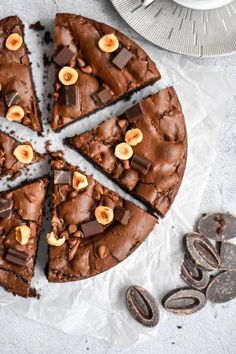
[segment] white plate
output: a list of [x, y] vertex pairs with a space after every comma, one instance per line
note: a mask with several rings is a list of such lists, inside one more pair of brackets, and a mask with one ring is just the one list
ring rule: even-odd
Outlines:
[[171, 0], [157, 0], [146, 7], [142, 5], [141, 0], [111, 0], [117, 11], [130, 26], [137, 32], [146, 39], [162, 48], [178, 53], [198, 57], [207, 57], [224, 55], [236, 52], [236, 0], [225, 6], [217, 9], [209, 10], [196, 10], [187, 8], [180, 5]]

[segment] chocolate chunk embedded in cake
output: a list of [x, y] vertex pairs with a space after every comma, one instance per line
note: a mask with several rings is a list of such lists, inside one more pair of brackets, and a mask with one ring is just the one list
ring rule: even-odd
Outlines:
[[84, 133], [73, 137], [67, 140], [71, 146], [83, 154], [97, 165], [117, 182], [145, 202], [162, 216], [166, 214], [176, 195], [180, 186], [184, 173], [187, 156], [187, 138], [185, 122], [181, 107], [176, 94], [173, 88], [167, 88], [152, 96], [142, 101], [125, 112], [121, 116], [111, 118], [89, 132]]
[[51, 232], [48, 236], [49, 252], [48, 278], [50, 282], [65, 282], [79, 280], [93, 276], [105, 271], [116, 265], [128, 257], [146, 238], [156, 224], [157, 219], [131, 202], [123, 199], [116, 193], [103, 186], [92, 177], [87, 175], [77, 167], [66, 163], [60, 153], [52, 153], [52, 168], [54, 172], [53, 201], [53, 212], [51, 224]]

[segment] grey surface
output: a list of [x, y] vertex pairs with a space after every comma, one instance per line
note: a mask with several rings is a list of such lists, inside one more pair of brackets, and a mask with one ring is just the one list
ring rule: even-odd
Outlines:
[[[172, 316], [170, 320], [164, 324], [160, 323], [160, 328], [157, 338], [145, 345], [123, 349], [113, 347], [109, 344], [89, 338], [69, 336], [50, 328], [18, 316], [6, 310], [0, 310], [0, 353], [98, 353], [102, 354], [125, 353], [129, 354], [148, 353], [188, 353], [192, 354], [199, 353], [235, 353], [236, 341], [236, 301], [234, 300], [229, 303], [217, 306], [217, 314], [214, 306], [210, 304], [202, 311], [190, 317], [184, 317]], [[201, 212], [224, 210], [235, 212], [235, 203], [236, 185], [235, 181], [236, 171], [236, 70], [236, 54], [225, 58], [202, 60], [190, 59], [196, 62], [201, 62], [223, 70], [232, 76], [234, 84], [234, 96], [229, 103], [228, 110], [219, 140], [217, 150], [218, 154], [212, 170], [201, 206]], [[127, 32], [127, 28], [108, 2], [101, 0], [86, 0], [94, 3], [94, 17], [96, 17], [96, 8], [100, 8], [116, 19], [117, 26]], [[138, 35], [129, 30], [133, 38], [143, 45], [144, 41]], [[149, 46], [149, 50], [159, 51], [155, 47]], [[79, 8], [75, 8], [70, 11], [79, 12]], [[54, 1], [56, 5], [58, 1]], [[14, 3], [10, 0], [9, 3]]]

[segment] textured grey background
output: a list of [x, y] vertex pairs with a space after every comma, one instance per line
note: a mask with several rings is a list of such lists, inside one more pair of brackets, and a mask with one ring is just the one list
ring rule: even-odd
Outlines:
[[[215, 308], [210, 304], [201, 312], [189, 317], [182, 317], [174, 316], [164, 325], [160, 324], [160, 329], [157, 337], [151, 342], [144, 345], [124, 349], [120, 348], [115, 348], [109, 344], [90, 338], [69, 336], [53, 329], [18, 316], [6, 310], [0, 310], [0, 353], [66, 353], [98, 353], [103, 354], [124, 353], [128, 354], [151, 353], [188, 353], [192, 354], [199, 353], [236, 353], [236, 301], [234, 300], [227, 304], [219, 305], [216, 312]], [[227, 210], [235, 213], [236, 173], [236, 93], [236, 54], [229, 57], [205, 60], [190, 59], [197, 63], [205, 64], [222, 70], [231, 75], [234, 85], [234, 96], [228, 106], [228, 111], [219, 138], [217, 150], [217, 157], [212, 167], [211, 175], [202, 201], [200, 212], [209, 212], [219, 210]], [[115, 20], [117, 27], [128, 33], [143, 46], [147, 46], [144, 40], [127, 27], [114, 10], [108, 0], [87, 0], [85, 1], [94, 4], [92, 16], [99, 19], [99, 11], [104, 11]], [[41, 6], [46, 7], [48, 1], [54, 3], [55, 7], [60, 10], [59, 6], [60, 0], [43, 0]], [[156, 47], [148, 45], [149, 52], [158, 51]], [[14, 1], [8, 0], [9, 6], [14, 11]], [[81, 8], [77, 7], [69, 10], [79, 12]], [[73, 2], [82, 4], [85, 0]], [[37, 14], [40, 19], [41, 14]], [[46, 10], [42, 8], [42, 12]]]

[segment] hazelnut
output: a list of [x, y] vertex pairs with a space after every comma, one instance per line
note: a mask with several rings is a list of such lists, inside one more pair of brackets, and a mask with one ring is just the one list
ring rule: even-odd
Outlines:
[[97, 252], [100, 258], [103, 259], [105, 257], [106, 253], [106, 246], [105, 245], [101, 245], [99, 246], [98, 247]]
[[17, 51], [22, 46], [23, 40], [21, 36], [17, 33], [13, 33], [7, 37], [6, 42], [6, 48], [11, 51]]
[[87, 74], [92, 74], [92, 67], [89, 65], [86, 66], [81, 68], [81, 71]]
[[11, 121], [16, 121], [18, 122], [22, 120], [25, 114], [23, 108], [17, 105], [14, 105], [9, 108], [6, 114], [6, 118]]
[[128, 130], [125, 135], [125, 139], [126, 143], [130, 145], [131, 146], [135, 146], [140, 143], [143, 139], [143, 135], [140, 129], [136, 128], [133, 129], [129, 130]]
[[121, 160], [127, 160], [131, 158], [133, 154], [133, 150], [131, 146], [124, 142], [119, 144], [118, 144], [115, 149], [115, 156]]
[[72, 235], [75, 237], [79, 238], [83, 238], [84, 236], [82, 232], [83, 231], [77, 231]]
[[94, 188], [94, 190], [101, 194], [102, 196], [103, 192], [103, 188], [101, 184], [99, 183], [97, 183]]
[[114, 216], [113, 210], [111, 208], [104, 206], [98, 206], [95, 210], [95, 216], [97, 220], [100, 224], [105, 225], [109, 224], [113, 220]]
[[125, 169], [129, 169], [130, 167], [130, 165], [129, 160], [126, 160], [122, 161], [124, 168]]
[[73, 259], [75, 255], [77, 250], [80, 243], [78, 239], [76, 243], [69, 252], [68, 259], [69, 261], [73, 260]]
[[77, 230], [77, 226], [72, 224], [70, 225], [69, 225], [68, 229], [71, 234], [72, 232], [72, 234], [76, 232]]
[[76, 83], [78, 79], [78, 73], [75, 69], [68, 66], [64, 66], [59, 72], [58, 76], [61, 83], [64, 85], [69, 86], [67, 85], [72, 85]]
[[27, 164], [31, 163], [33, 159], [34, 155], [32, 147], [29, 145], [18, 145], [15, 149], [13, 153], [13, 154], [19, 162]]
[[125, 128], [127, 124], [127, 120], [125, 119], [119, 119], [117, 122], [117, 123], [121, 129], [124, 129]]
[[73, 178], [72, 185], [74, 189], [79, 190], [87, 187], [88, 185], [88, 181], [86, 176], [76, 171], [73, 174]]
[[82, 59], [78, 57], [77, 60], [78, 65], [80, 68], [84, 68], [86, 66], [86, 62]]
[[99, 201], [101, 199], [101, 195], [98, 191], [94, 190], [92, 196], [93, 199], [97, 201]]
[[20, 225], [22, 226], [17, 226], [15, 229], [15, 235], [16, 241], [22, 245], [26, 245], [28, 243], [30, 236], [30, 228], [26, 225]]
[[119, 42], [117, 38], [114, 34], [107, 34], [100, 38], [98, 45], [101, 51], [108, 53], [111, 53], [117, 50], [119, 46]]
[[65, 237], [57, 238], [56, 237], [54, 233], [55, 232], [52, 232], [47, 235], [47, 241], [49, 245], [58, 247], [62, 246], [65, 242]]

